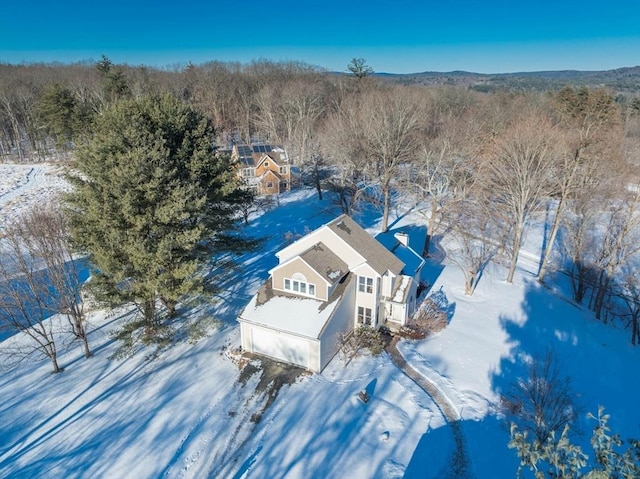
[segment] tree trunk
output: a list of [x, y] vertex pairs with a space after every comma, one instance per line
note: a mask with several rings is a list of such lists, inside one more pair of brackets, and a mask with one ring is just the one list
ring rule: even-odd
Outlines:
[[426, 240], [425, 249], [426, 256], [429, 257], [430, 255], [430, 247], [431, 241], [435, 228], [435, 223], [436, 223], [435, 219], [436, 215], [435, 208], [436, 208], [435, 201], [431, 201], [431, 210], [428, 223]]
[[559, 227], [561, 218], [562, 211], [564, 206], [564, 196], [561, 196], [559, 201], [551, 231], [548, 242], [544, 251], [543, 258], [538, 274], [538, 282], [543, 283], [547, 268], [550, 261], [553, 248]]
[[586, 280], [585, 269], [582, 264], [578, 261], [574, 260], [573, 269], [571, 276], [571, 282], [573, 291], [574, 299], [577, 303], [581, 304], [586, 294]]
[[92, 353], [90, 349], [87, 336], [85, 332], [82, 333], [84, 333], [82, 338], [83, 342], [84, 350], [84, 355], [87, 359], [91, 357], [92, 357]]
[[523, 222], [519, 222], [516, 229], [515, 234], [513, 245], [513, 249], [509, 271], [507, 278], [507, 283], [512, 283], [518, 259], [522, 238], [524, 226]]
[[475, 290], [475, 285], [476, 287], [478, 273], [473, 271], [468, 271], [465, 276], [465, 295], [472, 296]]
[[155, 298], [150, 299], [144, 299], [142, 306], [142, 310], [145, 326], [149, 332], [152, 330], [155, 323]]
[[320, 180], [319, 169], [316, 161], [314, 168], [314, 174], [315, 184], [319, 200], [322, 201], [323, 198]]
[[602, 311], [606, 294], [609, 288], [610, 281], [611, 281], [610, 277], [607, 273], [603, 271], [601, 277], [601, 279], [598, 284], [598, 289], [596, 295], [593, 309], [595, 313], [596, 319], [601, 319]]
[[53, 369], [52, 373], [55, 374], [62, 372], [62, 369], [59, 367], [56, 356], [52, 356], [54, 357], [50, 357], [50, 359], [52, 363]]
[[55, 345], [56, 344], [52, 342], [48, 342], [50, 343], [45, 346], [46, 353], [50, 360], [52, 364], [53, 369], [52, 373], [55, 374], [62, 372], [63, 370], [59, 365], [57, 359], [57, 351]]
[[383, 193], [384, 197], [383, 202], [383, 214], [382, 233], [386, 232], [388, 229], [388, 225], [390, 205], [390, 188], [386, 186]]
[[175, 317], [176, 313], [176, 306], [177, 302], [176, 301], [164, 298], [161, 298], [162, 304], [166, 307], [168, 316], [171, 318]]

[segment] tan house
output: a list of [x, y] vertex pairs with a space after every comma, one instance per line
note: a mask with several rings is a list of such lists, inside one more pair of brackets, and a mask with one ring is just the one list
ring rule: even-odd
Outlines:
[[[321, 371], [338, 351], [338, 337], [359, 325], [401, 327], [415, 310], [420, 273], [425, 260], [410, 246], [408, 234], [388, 232], [383, 235], [382, 242], [375, 239], [347, 215], [343, 215], [317, 229], [276, 253], [279, 264], [269, 272], [269, 278], [239, 316], [243, 350], [300, 366], [315, 372]], [[423, 251], [424, 243], [417, 250]]]
[[287, 153], [282, 146], [263, 144], [255, 144], [253, 145], [233, 145], [231, 152], [231, 159], [238, 169], [238, 175], [242, 178], [246, 185], [260, 195], [269, 195], [282, 193], [291, 190], [291, 166]]

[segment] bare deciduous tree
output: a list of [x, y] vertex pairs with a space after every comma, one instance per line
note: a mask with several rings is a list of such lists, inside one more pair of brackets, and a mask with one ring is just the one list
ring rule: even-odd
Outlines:
[[418, 150], [413, 166], [414, 172], [408, 180], [408, 186], [417, 202], [426, 202], [429, 206], [428, 210], [419, 210], [428, 216], [427, 233], [427, 244], [424, 250], [429, 251], [431, 238], [441, 230], [441, 226], [448, 224], [448, 212], [455, 207], [456, 202], [464, 199], [476, 178], [473, 173], [474, 153], [474, 143], [480, 136], [476, 129], [476, 125], [473, 118], [461, 118], [450, 115], [442, 120], [441, 130], [435, 138], [427, 138]]
[[350, 128], [337, 135], [343, 144], [342, 149], [350, 152], [350, 162], [359, 161], [362, 173], [366, 173], [378, 187], [381, 193], [383, 210], [382, 231], [387, 231], [391, 201], [392, 185], [401, 165], [411, 161], [417, 147], [417, 135], [420, 125], [421, 116], [417, 97], [411, 95], [409, 90], [377, 90], [368, 91], [343, 103], [341, 115], [343, 120], [342, 128]]
[[92, 354], [88, 342], [84, 305], [80, 294], [83, 277], [80, 261], [74, 255], [70, 241], [68, 225], [64, 216], [60, 211], [49, 206], [42, 209], [33, 209], [20, 217], [19, 222], [14, 226], [14, 230], [21, 240], [30, 256], [40, 262], [46, 269], [46, 275], [50, 282], [52, 288], [51, 293], [56, 312], [64, 315], [68, 318], [71, 331], [75, 338], [82, 342], [85, 357], [89, 358]]
[[21, 359], [30, 357], [34, 354], [44, 356], [50, 360], [54, 374], [62, 371], [57, 359], [58, 351], [55, 339], [54, 323], [48, 319], [57, 312], [50, 291], [51, 286], [45, 271], [28, 252], [18, 232], [10, 225], [5, 230], [4, 247], [0, 264], [0, 327], [11, 334], [22, 332], [33, 341], [25, 343], [19, 340], [13, 342], [6, 350], [13, 358]]
[[565, 133], [560, 138], [566, 146], [559, 150], [554, 168], [554, 191], [557, 201], [554, 220], [545, 246], [538, 276], [539, 282], [543, 281], [549, 265], [555, 242], [567, 202], [586, 179], [596, 180], [601, 176], [606, 174], [603, 146], [611, 141], [613, 127], [619, 124], [618, 118], [619, 112], [615, 105], [613, 96], [604, 89], [592, 91], [585, 89], [575, 90], [571, 88], [565, 88], [556, 95], [555, 106], [561, 117], [560, 124]]
[[626, 324], [631, 330], [631, 344], [634, 345], [640, 344], [640, 280], [637, 274], [630, 266], [624, 273], [622, 279], [617, 283], [617, 287], [614, 294], [621, 306], [618, 315], [623, 318], [627, 318]]
[[510, 244], [510, 264], [506, 282], [512, 283], [520, 249], [524, 236], [526, 223], [532, 212], [536, 210], [549, 192], [552, 179], [552, 166], [556, 153], [555, 149], [557, 142], [555, 132], [547, 118], [543, 115], [535, 112], [530, 112], [506, 129], [497, 140], [486, 162], [483, 177], [486, 187], [493, 194], [492, 201], [501, 207], [503, 213], [505, 226], [512, 232], [512, 240]]
[[502, 407], [508, 419], [517, 425], [520, 430], [527, 431], [534, 435], [539, 444], [544, 444], [553, 432], [562, 431], [566, 425], [570, 425], [577, 416], [577, 408], [571, 386], [570, 378], [563, 374], [558, 358], [552, 350], [548, 350], [543, 356], [533, 358], [527, 369], [527, 376], [517, 379], [505, 393], [502, 397]]
[[449, 216], [450, 235], [452, 240], [445, 248], [447, 252], [447, 256], [463, 272], [465, 280], [465, 295], [472, 295], [475, 290], [484, 270], [491, 260], [504, 247], [504, 241], [500, 239], [501, 230], [495, 220], [497, 216], [494, 210], [489, 207], [489, 203], [478, 197], [472, 197], [458, 203], [455, 211], [451, 212]]
[[602, 198], [597, 189], [592, 188], [585, 185], [584, 189], [579, 190], [574, 198], [568, 203], [564, 221], [564, 233], [561, 238], [560, 246], [563, 253], [569, 261], [569, 269], [573, 298], [577, 303], [582, 303], [594, 282], [591, 277], [595, 269], [595, 242], [594, 233], [597, 229]]
[[[615, 276], [623, 265], [634, 255], [640, 251], [640, 189], [636, 189], [633, 193], [626, 195], [625, 200], [617, 200], [618, 197], [625, 197], [622, 187], [615, 196], [606, 214], [608, 218], [607, 228], [603, 231], [598, 254], [598, 265], [600, 270], [597, 283], [593, 309], [597, 319], [601, 318], [606, 295], [610, 293], [610, 288]], [[626, 179], [621, 186], [626, 189]]]

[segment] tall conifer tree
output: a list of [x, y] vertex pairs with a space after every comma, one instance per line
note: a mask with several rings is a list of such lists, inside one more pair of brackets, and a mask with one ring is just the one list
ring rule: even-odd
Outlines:
[[94, 280], [107, 297], [122, 301], [134, 301], [142, 311], [147, 328], [152, 328], [156, 321], [156, 306], [160, 300], [172, 315], [179, 298], [201, 290], [204, 282], [198, 270], [216, 249], [238, 246], [243, 240], [229, 240], [229, 233], [234, 227], [234, 219], [239, 203], [248, 200], [225, 159], [216, 155], [213, 146], [214, 132], [208, 121], [199, 113], [170, 96], [127, 100], [110, 106], [98, 117], [92, 141], [78, 150], [73, 193], [69, 195], [69, 208], [75, 243], [88, 253], [95, 270]]

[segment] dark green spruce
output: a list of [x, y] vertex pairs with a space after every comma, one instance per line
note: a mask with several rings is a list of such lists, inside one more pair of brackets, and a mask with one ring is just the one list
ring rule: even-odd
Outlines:
[[72, 181], [75, 187], [68, 201], [74, 240], [77, 246], [87, 253], [95, 270], [92, 282], [95, 290], [114, 303], [133, 302], [140, 308], [147, 331], [152, 331], [158, 321], [158, 307], [161, 302], [170, 316], [175, 314], [176, 305], [183, 297], [203, 291], [202, 266], [217, 252], [240, 248], [247, 243], [234, 232], [236, 213], [243, 202], [251, 200], [240, 188], [226, 158], [216, 156], [213, 145], [214, 131], [203, 115], [170, 95], [126, 100], [109, 106], [98, 116], [91, 141], [79, 147]]

